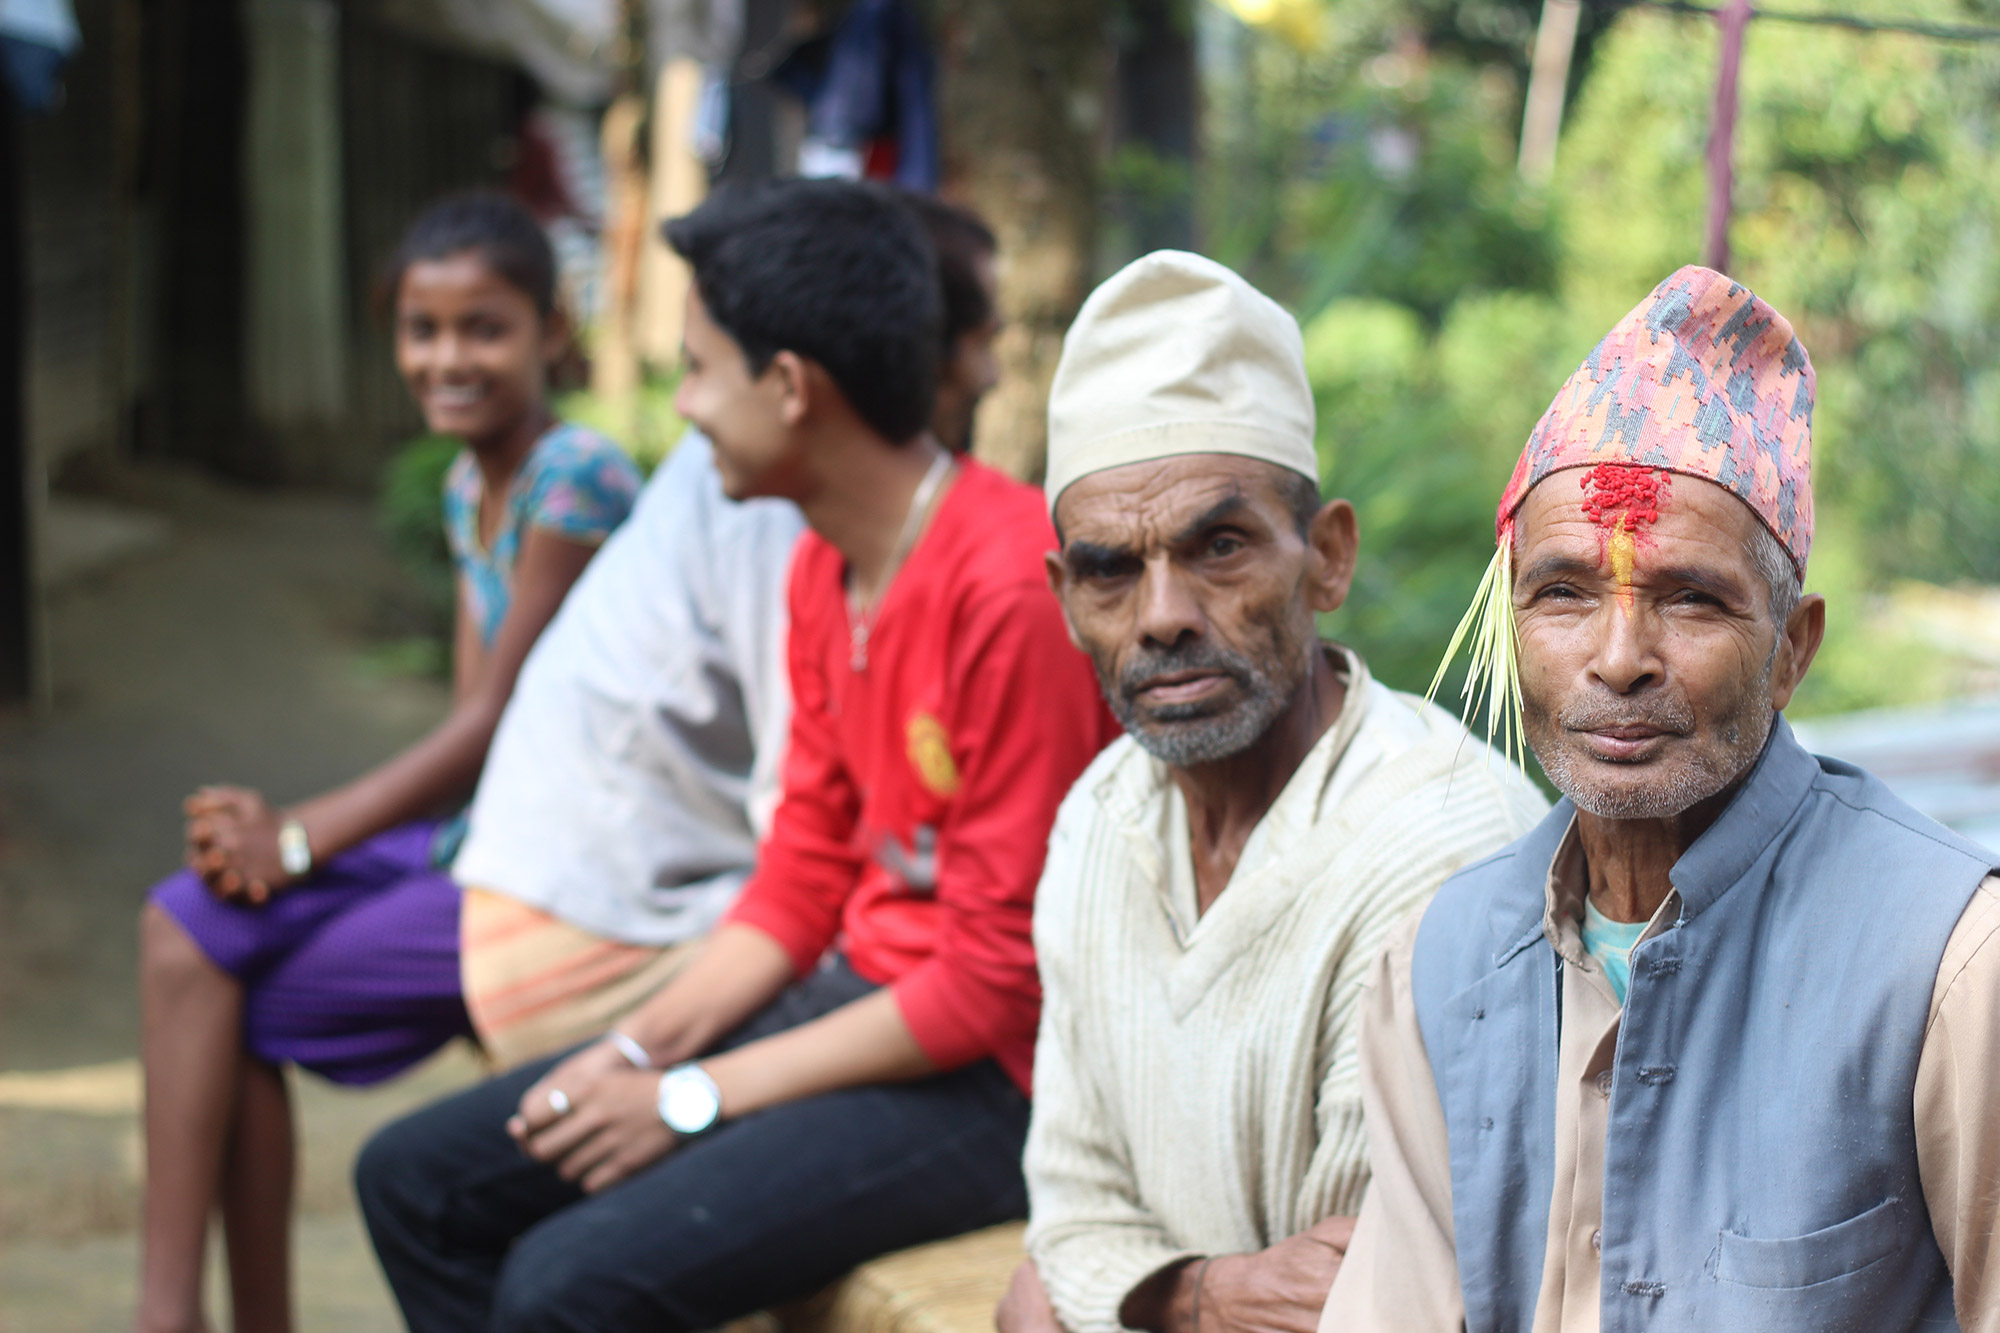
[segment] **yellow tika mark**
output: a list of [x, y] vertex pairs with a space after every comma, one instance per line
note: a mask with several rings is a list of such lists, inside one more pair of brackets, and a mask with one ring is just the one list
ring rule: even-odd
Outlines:
[[1629, 526], [1630, 514], [1621, 514], [1608, 539], [1608, 552], [1614, 576], [1617, 582], [1620, 603], [1628, 617], [1632, 614], [1634, 602], [1632, 581], [1636, 557], [1636, 542]]

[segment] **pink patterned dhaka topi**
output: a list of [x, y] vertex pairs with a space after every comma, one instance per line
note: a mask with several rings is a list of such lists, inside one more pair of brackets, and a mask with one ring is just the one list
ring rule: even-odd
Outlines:
[[1737, 494], [1777, 536], [1803, 579], [1812, 540], [1811, 427], [1816, 379], [1809, 359], [1787, 320], [1746, 288], [1709, 269], [1687, 265], [1664, 281], [1602, 340], [1560, 390], [1530, 437], [1500, 502], [1496, 525], [1502, 544], [1509, 542], [1514, 513], [1530, 489], [1554, 471], [1607, 464], [1626, 464], [1703, 478]]

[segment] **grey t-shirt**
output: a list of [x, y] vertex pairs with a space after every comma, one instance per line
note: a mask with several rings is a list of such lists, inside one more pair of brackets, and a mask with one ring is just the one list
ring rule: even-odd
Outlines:
[[710, 930], [739, 892], [777, 799], [779, 767], [790, 718], [785, 656], [787, 570], [804, 519], [784, 501], [733, 502], [724, 497], [708, 440], [691, 430], [646, 485], [631, 516], [592, 560], [529, 655], [494, 739], [470, 812], [470, 830], [451, 871], [458, 883], [514, 897], [591, 932], [628, 943], [666, 946]]

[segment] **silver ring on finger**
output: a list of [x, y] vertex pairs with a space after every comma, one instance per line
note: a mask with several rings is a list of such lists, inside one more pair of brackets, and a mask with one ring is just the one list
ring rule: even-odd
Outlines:
[[559, 1117], [567, 1116], [572, 1108], [572, 1103], [566, 1094], [560, 1088], [550, 1088], [546, 1095], [547, 1100], [552, 1111]]

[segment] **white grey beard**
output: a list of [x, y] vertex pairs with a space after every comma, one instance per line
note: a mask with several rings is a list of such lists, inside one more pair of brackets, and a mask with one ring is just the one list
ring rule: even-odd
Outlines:
[[1285, 696], [1261, 679], [1239, 706], [1216, 716], [1176, 722], [1148, 723], [1129, 706], [1121, 707], [1122, 700], [1113, 698], [1113, 708], [1123, 729], [1150, 755], [1175, 768], [1186, 768], [1234, 756], [1253, 745], [1270, 727], [1285, 707]]
[[1705, 766], [1681, 770], [1664, 782], [1654, 782], [1630, 789], [1603, 789], [1586, 783], [1577, 776], [1570, 752], [1564, 751], [1553, 764], [1543, 766], [1551, 782], [1581, 810], [1601, 818], [1627, 820], [1671, 818], [1724, 789], [1732, 777], [1713, 773]]
[[[1631, 788], [1609, 788], [1590, 783], [1581, 774], [1577, 756], [1571, 749], [1554, 747], [1556, 752], [1543, 760], [1544, 770], [1553, 785], [1580, 810], [1603, 819], [1632, 820], [1671, 818], [1720, 793], [1739, 777], [1747, 763], [1735, 771], [1721, 772], [1702, 755], [1689, 765]], [[1743, 756], [1753, 763], [1768, 737], [1775, 714], [1760, 710], [1753, 713], [1755, 733], [1747, 747], [1733, 744], [1730, 757]]]

